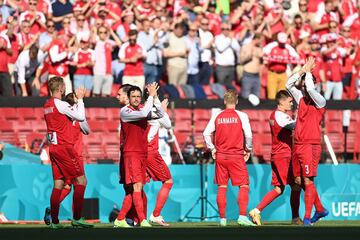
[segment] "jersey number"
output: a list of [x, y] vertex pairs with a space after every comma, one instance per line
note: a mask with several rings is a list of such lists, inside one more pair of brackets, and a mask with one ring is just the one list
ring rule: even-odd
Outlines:
[[309, 166], [307, 165], [305, 165], [305, 173], [307, 174], [311, 173], [309, 171]]

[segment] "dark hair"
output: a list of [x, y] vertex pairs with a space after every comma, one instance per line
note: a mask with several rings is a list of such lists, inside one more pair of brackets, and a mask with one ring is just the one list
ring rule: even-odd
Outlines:
[[300, 18], [301, 20], [302, 18], [303, 17], [299, 14], [296, 14], [294, 17], [294, 19]]
[[137, 86], [131, 86], [127, 92], [127, 95], [130, 99], [130, 96], [131, 92], [138, 91], [139, 91], [142, 96], [142, 90]]
[[38, 53], [39, 48], [35, 42], [34, 44], [32, 44], [29, 50], [29, 52], [35, 55], [35, 57]]
[[138, 33], [138, 31], [134, 29], [130, 29], [132, 30], [129, 30], [128, 35], [131, 36], [139, 34]]
[[126, 93], [130, 90], [129, 89], [134, 85], [128, 84], [124, 84], [120, 86], [119, 91], [121, 88], [123, 92]]
[[71, 105], [72, 107], [75, 103], [75, 93], [73, 92], [68, 94], [64, 97], [64, 101], [65, 101]]
[[185, 26], [184, 28], [184, 23], [180, 22], [179, 22], [175, 24], [174, 29], [179, 29], [177, 28], [184, 30]]
[[288, 91], [284, 90], [281, 90], [277, 92], [275, 99], [277, 104], [279, 104], [280, 100], [285, 99], [291, 97], [292, 97], [290, 93]]

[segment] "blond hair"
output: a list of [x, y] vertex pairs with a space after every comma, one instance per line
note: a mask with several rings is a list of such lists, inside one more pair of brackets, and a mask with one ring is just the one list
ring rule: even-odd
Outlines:
[[57, 91], [59, 90], [60, 86], [61, 86], [65, 84], [63, 79], [62, 77], [54, 76], [55, 77], [50, 78], [48, 82], [48, 87], [51, 93], [53, 94]]
[[238, 97], [238, 93], [235, 90], [231, 89], [229, 90], [227, 90], [224, 95], [224, 100], [226, 104], [237, 104]]

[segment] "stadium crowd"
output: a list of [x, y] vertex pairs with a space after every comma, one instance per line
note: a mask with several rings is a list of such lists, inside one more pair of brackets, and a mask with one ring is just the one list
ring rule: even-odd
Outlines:
[[172, 0], [0, 0], [0, 91], [2, 96], [48, 96], [47, 81], [51, 76], [60, 76], [64, 78], [69, 92], [81, 85], [86, 87], [86, 96], [110, 96], [115, 85], [128, 83], [143, 88], [146, 83], [158, 82], [169, 93], [182, 89], [186, 92], [185, 86], [190, 86], [196, 90], [205, 86], [235, 88], [243, 98], [248, 98], [251, 93], [260, 98], [274, 99], [277, 92], [285, 87], [286, 81], [294, 68], [304, 62], [307, 57], [312, 56], [317, 59], [316, 75], [318, 90], [324, 91], [326, 99], [355, 99], [360, 96], [360, 53], [359, 49], [360, 19], [360, 1], [354, 0]]

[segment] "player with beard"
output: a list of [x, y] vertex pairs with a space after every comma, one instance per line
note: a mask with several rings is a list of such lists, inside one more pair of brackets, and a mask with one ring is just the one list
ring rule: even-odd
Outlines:
[[64, 96], [66, 90], [64, 80], [60, 77], [51, 77], [48, 83], [49, 88], [52, 97], [44, 104], [44, 116], [47, 127], [47, 136], [50, 143], [49, 151], [51, 162], [54, 182], [54, 186], [52, 192], [50, 200], [51, 214], [52, 222], [50, 226], [53, 228], [63, 228], [64, 226], [59, 223], [58, 215], [59, 211], [61, 193], [66, 179], [74, 181], [74, 194], [73, 203], [74, 207], [73, 216], [71, 223], [73, 227], [93, 227], [93, 225], [86, 223], [81, 216], [83, 202], [86, 185], [86, 179], [84, 173], [84, 169], [81, 167], [79, 157], [74, 147], [73, 136], [73, 128], [71, 119], [81, 122], [85, 120], [85, 110], [83, 100], [85, 93], [85, 88], [80, 88], [75, 91], [78, 98], [78, 102], [75, 106], [71, 106], [66, 102], [61, 100]]
[[120, 115], [121, 119], [121, 131], [123, 143], [123, 152], [124, 176], [125, 184], [132, 186], [132, 192], [128, 192], [125, 196], [121, 210], [118, 217], [114, 223], [115, 227], [130, 227], [126, 222], [125, 217], [133, 203], [135, 207], [136, 211], [141, 227], [152, 227], [145, 218], [142, 194], [141, 194], [145, 180], [146, 165], [147, 153], [147, 144], [143, 145], [147, 140], [147, 122], [150, 117], [151, 119], [151, 112], [154, 102], [154, 98], [158, 89], [157, 83], [146, 86], [149, 92], [149, 96], [143, 107], [140, 105], [142, 97], [142, 92], [140, 88], [136, 86], [131, 87], [128, 92], [129, 104], [121, 109]]
[[[315, 67], [315, 58], [309, 57], [300, 71], [291, 76], [286, 83], [286, 88], [290, 91], [298, 105], [298, 113], [294, 136], [294, 153], [292, 163], [293, 171], [295, 178], [295, 182], [300, 185], [303, 182], [305, 190], [305, 207], [304, 226], [309, 226], [313, 223], [317, 222], [320, 218], [326, 217], [329, 213], [323, 206], [321, 202], [314, 183], [314, 179], [317, 175], [317, 168], [320, 160], [321, 152], [321, 122], [325, 113], [325, 109], [326, 101], [324, 97], [316, 91], [314, 82], [315, 80], [311, 72]], [[311, 212], [314, 205], [316, 210], [314, 216], [310, 219]]]

